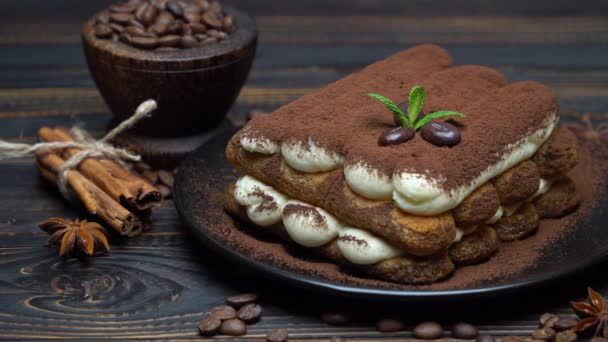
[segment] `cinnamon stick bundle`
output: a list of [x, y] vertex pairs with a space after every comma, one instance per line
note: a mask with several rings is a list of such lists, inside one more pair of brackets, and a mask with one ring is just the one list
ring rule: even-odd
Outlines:
[[[160, 192], [152, 185], [141, 177], [127, 170], [123, 167], [113, 161], [109, 160], [86, 159], [78, 165], [78, 169], [82, 175], [94, 183], [116, 201], [120, 203], [127, 208], [139, 211], [144, 211], [153, 207], [159, 206], [162, 202], [163, 198]], [[76, 140], [66, 129], [56, 128], [42, 127], [39, 131], [40, 139], [46, 142], [68, 142]], [[82, 151], [78, 148], [68, 148], [57, 152], [63, 159], [68, 159]]]
[[[74, 193], [76, 197], [83, 205], [89, 214], [96, 216], [119, 234], [125, 236], [135, 236], [142, 232], [143, 224], [139, 219], [78, 171], [70, 169], [67, 173], [67, 183], [69, 187]], [[51, 152], [37, 153], [37, 164], [43, 178], [54, 184], [57, 184], [58, 172], [65, 161], [55, 153]]]

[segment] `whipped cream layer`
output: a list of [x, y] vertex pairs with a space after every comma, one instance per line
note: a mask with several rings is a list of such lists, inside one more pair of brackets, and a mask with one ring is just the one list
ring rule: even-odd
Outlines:
[[286, 231], [293, 241], [305, 247], [317, 247], [322, 246], [338, 238], [337, 245], [342, 255], [351, 262], [355, 264], [373, 264], [403, 254], [403, 251], [380, 238], [364, 230], [344, 225], [332, 215], [322, 209], [303, 202], [289, 199], [271, 187], [250, 176], [242, 176], [236, 183], [234, 193], [235, 198], [238, 203], [246, 207], [246, 212], [251, 221], [261, 226], [266, 226], [282, 223]]

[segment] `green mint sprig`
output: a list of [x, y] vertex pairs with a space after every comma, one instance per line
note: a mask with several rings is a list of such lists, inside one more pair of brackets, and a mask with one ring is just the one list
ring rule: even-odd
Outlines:
[[439, 111], [428, 114], [421, 119], [417, 121], [417, 119], [421, 111], [425, 101], [426, 94], [424, 88], [421, 86], [415, 85], [410, 91], [408, 99], [408, 116], [391, 100], [381, 95], [374, 93], [367, 94], [371, 97], [380, 101], [381, 102], [398, 117], [404, 127], [411, 128], [415, 131], [417, 131], [431, 121], [442, 117], [453, 116], [464, 118], [465, 114], [454, 111]]

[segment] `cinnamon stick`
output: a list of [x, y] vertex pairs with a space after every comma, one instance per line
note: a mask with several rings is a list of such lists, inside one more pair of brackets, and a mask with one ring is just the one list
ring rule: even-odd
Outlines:
[[[69, 187], [74, 193], [76, 197], [82, 204], [89, 214], [96, 216], [119, 234], [125, 236], [132, 236], [139, 235], [142, 231], [142, 224], [139, 219], [84, 176], [78, 171], [70, 169], [67, 173], [67, 183]], [[65, 161], [55, 153], [48, 152], [37, 154], [37, 164], [42, 176], [50, 182], [57, 185], [58, 171]]]
[[[78, 165], [78, 169], [85, 177], [94, 183], [116, 201], [120, 203], [125, 207], [139, 211], [143, 211], [160, 205], [163, 199], [162, 195], [156, 188], [141, 177], [127, 170], [119, 164], [109, 160], [86, 159]], [[46, 142], [65, 142], [74, 141], [73, 137], [67, 130], [60, 128], [53, 129], [46, 127], [42, 127], [39, 131], [39, 135], [42, 140]], [[78, 148], [68, 148], [59, 153], [65, 160], [82, 151]]]

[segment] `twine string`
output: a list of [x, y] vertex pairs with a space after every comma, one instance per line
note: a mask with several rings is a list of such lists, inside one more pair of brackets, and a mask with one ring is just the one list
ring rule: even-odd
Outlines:
[[117, 136], [144, 118], [149, 116], [151, 112], [157, 108], [156, 101], [149, 99], [140, 104], [133, 115], [122, 122], [114, 128], [99, 140], [94, 140], [89, 133], [78, 127], [72, 127], [71, 132], [75, 141], [65, 142], [43, 142], [34, 144], [12, 143], [0, 140], [0, 160], [14, 158], [20, 158], [42, 152], [47, 152], [58, 149], [75, 148], [82, 150], [65, 161], [57, 171], [58, 176], [57, 185], [63, 196], [69, 200], [69, 193], [67, 185], [67, 177], [70, 170], [76, 167], [86, 159], [90, 158], [99, 159], [109, 159], [124, 165], [124, 161], [138, 162], [142, 157], [123, 148], [113, 146], [110, 142]]

